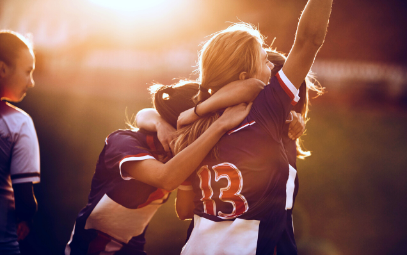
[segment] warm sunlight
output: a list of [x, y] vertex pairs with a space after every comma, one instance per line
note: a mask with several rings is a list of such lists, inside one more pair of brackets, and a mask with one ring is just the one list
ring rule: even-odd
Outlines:
[[160, 4], [166, 0], [147, 0], [149, 1], [143, 0], [88, 0], [90, 1], [101, 6], [121, 11], [138, 11], [148, 9], [156, 6]]

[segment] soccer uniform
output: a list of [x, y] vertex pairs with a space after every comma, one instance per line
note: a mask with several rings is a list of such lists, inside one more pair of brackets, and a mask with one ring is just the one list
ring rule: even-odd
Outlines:
[[[292, 213], [293, 212], [295, 199], [298, 193], [299, 186], [298, 173], [295, 178], [295, 187], [293, 197], [293, 203], [292, 208], [287, 210], [286, 226], [276, 246], [276, 255], [284, 254], [288, 254], [293, 255], [297, 254], [297, 248], [294, 236], [294, 226], [293, 222]], [[291, 140], [288, 136], [289, 123], [284, 125], [282, 141], [284, 145], [289, 164], [297, 171], [296, 163], [296, 159], [297, 153], [295, 140]]]
[[259, 94], [254, 101], [251, 111], [241, 124], [221, 138], [217, 145], [219, 154], [218, 158], [207, 156], [190, 180], [195, 194], [194, 227], [190, 237], [181, 254], [272, 254], [286, 227], [287, 211], [292, 208], [296, 171], [293, 167], [289, 165], [282, 139], [283, 129], [288, 115], [293, 106], [298, 102], [298, 91], [287, 78], [281, 70]]
[[3, 101], [0, 101], [0, 254], [19, 254], [19, 246], [17, 240], [17, 227], [14, 196], [12, 185], [15, 184], [31, 182], [37, 184], [40, 180], [40, 171], [39, 148], [37, 137], [33, 122], [30, 116], [22, 110]]
[[78, 214], [71, 238], [65, 249], [65, 255], [90, 254], [113, 254], [117, 255], [128, 254], [145, 254], [144, 249], [145, 239], [144, 235], [148, 224], [158, 208], [168, 199], [169, 192], [138, 181], [124, 174], [121, 170], [121, 164], [130, 161], [139, 161], [149, 159], [156, 159], [157, 155], [153, 154], [158, 141], [155, 135], [141, 130], [136, 132], [128, 130], [119, 130], [109, 135], [105, 141], [105, 145], [99, 157], [93, 178], [87, 206]]

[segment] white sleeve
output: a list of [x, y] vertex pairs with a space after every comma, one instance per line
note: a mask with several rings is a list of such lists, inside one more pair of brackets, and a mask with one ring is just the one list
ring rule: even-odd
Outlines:
[[31, 118], [27, 118], [23, 123], [16, 138], [12, 151], [10, 169], [10, 173], [13, 184], [20, 183], [25, 183], [29, 182], [36, 183], [40, 182], [40, 168], [39, 147], [37, 135], [34, 126], [33, 122]]
[[184, 190], [186, 191], [190, 190], [193, 190], [192, 183], [190, 181], [186, 180], [182, 183], [182, 184], [178, 186], [179, 191], [180, 190]]

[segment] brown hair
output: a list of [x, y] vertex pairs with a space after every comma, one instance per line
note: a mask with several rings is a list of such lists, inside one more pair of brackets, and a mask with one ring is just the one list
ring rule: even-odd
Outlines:
[[9, 66], [14, 67], [17, 58], [20, 51], [24, 49], [28, 49], [32, 54], [33, 52], [32, 45], [27, 38], [13, 31], [7, 30], [0, 30], [0, 61], [4, 62]]
[[152, 96], [153, 105], [162, 118], [170, 124], [176, 129], [178, 116], [184, 111], [194, 107], [194, 103], [192, 97], [198, 92], [199, 86], [198, 82], [183, 80], [173, 85], [168, 85], [156, 84], [152, 85], [149, 89]]
[[[186, 80], [182, 80], [177, 83], [172, 85], [154, 84], [148, 88], [152, 97], [153, 106], [164, 120], [176, 129], [178, 116], [184, 111], [194, 107], [194, 103], [192, 97], [197, 93], [199, 89], [199, 85], [197, 82]], [[161, 144], [158, 144], [157, 148], [154, 152], [150, 150], [152, 149], [144, 148], [159, 156], [164, 156], [160, 161], [165, 162], [171, 158], [169, 154], [165, 152]], [[126, 113], [126, 123], [129, 128], [135, 131], [139, 129], [136, 126], [136, 121], [130, 121]], [[135, 119], [132, 116], [131, 119]]]

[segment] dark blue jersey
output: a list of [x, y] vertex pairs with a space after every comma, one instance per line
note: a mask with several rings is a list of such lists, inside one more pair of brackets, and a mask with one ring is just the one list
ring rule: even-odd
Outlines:
[[[276, 255], [288, 254], [293, 255], [297, 254], [297, 248], [294, 236], [294, 225], [292, 215], [292, 211], [293, 213], [295, 199], [298, 193], [299, 188], [299, 184], [298, 173], [295, 178], [295, 187], [293, 197], [293, 204], [292, 208], [287, 210], [286, 226], [280, 238], [277, 243], [276, 248]], [[283, 133], [282, 141], [285, 148], [289, 164], [297, 171], [296, 160], [297, 153], [296, 148], [296, 143], [288, 137], [288, 133], [289, 123], [287, 123], [284, 128]]]
[[260, 93], [255, 100], [249, 114], [240, 125], [223, 136], [217, 145], [219, 157], [208, 156], [202, 163], [201, 167], [192, 177], [192, 185], [195, 193], [194, 228], [190, 238], [181, 254], [272, 254], [277, 243], [286, 227], [287, 211], [292, 208], [296, 172], [294, 168], [290, 167], [282, 139], [285, 122], [293, 105], [298, 101], [297, 90], [285, 76], [281, 70]]
[[82, 209], [77, 218], [71, 238], [65, 250], [65, 255], [88, 254], [104, 254], [103, 251], [108, 251], [112, 254], [145, 254], [144, 249], [145, 240], [144, 235], [147, 226], [156, 211], [168, 198], [169, 192], [133, 179], [121, 172], [121, 166], [124, 162], [154, 159], [155, 146], [158, 142], [155, 135], [141, 131], [119, 130], [106, 137], [105, 145], [99, 157], [94, 175], [92, 180], [91, 189], [86, 207]]

